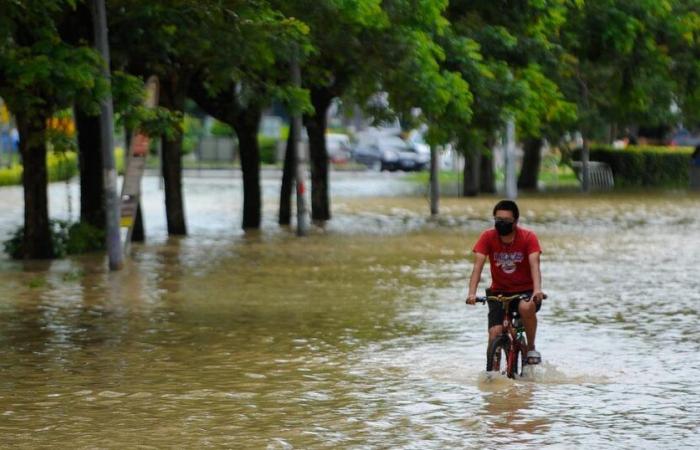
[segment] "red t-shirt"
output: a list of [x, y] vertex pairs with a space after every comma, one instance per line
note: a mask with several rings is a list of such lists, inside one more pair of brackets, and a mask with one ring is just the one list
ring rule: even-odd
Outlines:
[[533, 253], [540, 253], [541, 249], [537, 237], [534, 232], [527, 230], [516, 225], [515, 237], [512, 243], [503, 244], [497, 232], [494, 227], [483, 232], [473, 248], [473, 252], [488, 255], [492, 280], [491, 290], [509, 293], [528, 291], [533, 289], [533, 283], [528, 256]]

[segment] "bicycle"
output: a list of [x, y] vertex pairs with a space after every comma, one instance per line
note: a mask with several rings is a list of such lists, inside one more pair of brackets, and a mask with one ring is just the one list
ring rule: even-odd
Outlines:
[[524, 368], [527, 364], [527, 357], [528, 345], [521, 317], [514, 317], [510, 310], [510, 305], [513, 300], [524, 300], [529, 301], [529, 296], [523, 293], [511, 296], [492, 296], [478, 297], [476, 301], [484, 304], [488, 301], [498, 301], [504, 309], [503, 332], [488, 344], [486, 371], [497, 371], [511, 378], [522, 376]]

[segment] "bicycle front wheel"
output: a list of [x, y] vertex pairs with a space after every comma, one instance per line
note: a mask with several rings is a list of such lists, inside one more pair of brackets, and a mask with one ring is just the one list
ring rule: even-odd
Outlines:
[[486, 371], [496, 371], [502, 373], [507, 373], [508, 353], [510, 345], [510, 342], [507, 336], [500, 336], [490, 342], [487, 352], [487, 360]]
[[523, 374], [523, 369], [526, 363], [526, 356], [520, 347], [516, 345], [514, 355], [512, 355], [513, 359], [512, 363], [508, 365], [507, 376], [510, 378], [521, 377]]

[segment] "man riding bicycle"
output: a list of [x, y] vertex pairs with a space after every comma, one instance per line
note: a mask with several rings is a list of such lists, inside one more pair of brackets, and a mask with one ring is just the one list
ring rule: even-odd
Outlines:
[[[537, 323], [536, 312], [541, 308], [541, 303], [545, 296], [541, 289], [540, 256], [541, 250], [537, 237], [534, 232], [518, 226], [519, 212], [517, 204], [510, 200], [502, 200], [496, 204], [493, 210], [494, 227], [483, 232], [473, 248], [475, 256], [473, 268], [469, 282], [468, 294], [466, 302], [473, 305], [476, 301], [476, 294], [485, 260], [489, 258], [492, 281], [491, 287], [486, 290], [487, 296], [526, 294], [530, 298], [523, 301], [517, 300], [511, 307], [519, 313], [522, 319], [528, 343], [527, 364], [537, 364], [541, 362], [541, 356], [535, 346]], [[489, 301], [488, 329], [490, 342], [503, 332], [504, 310], [499, 302]]]

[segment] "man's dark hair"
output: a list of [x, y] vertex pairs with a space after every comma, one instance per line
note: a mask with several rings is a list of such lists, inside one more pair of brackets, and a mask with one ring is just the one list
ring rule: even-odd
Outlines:
[[517, 205], [514, 201], [510, 200], [500, 200], [495, 206], [493, 210], [493, 214], [495, 217], [497, 210], [504, 210], [511, 211], [513, 214], [514, 220], [518, 221], [519, 215], [519, 210]]

